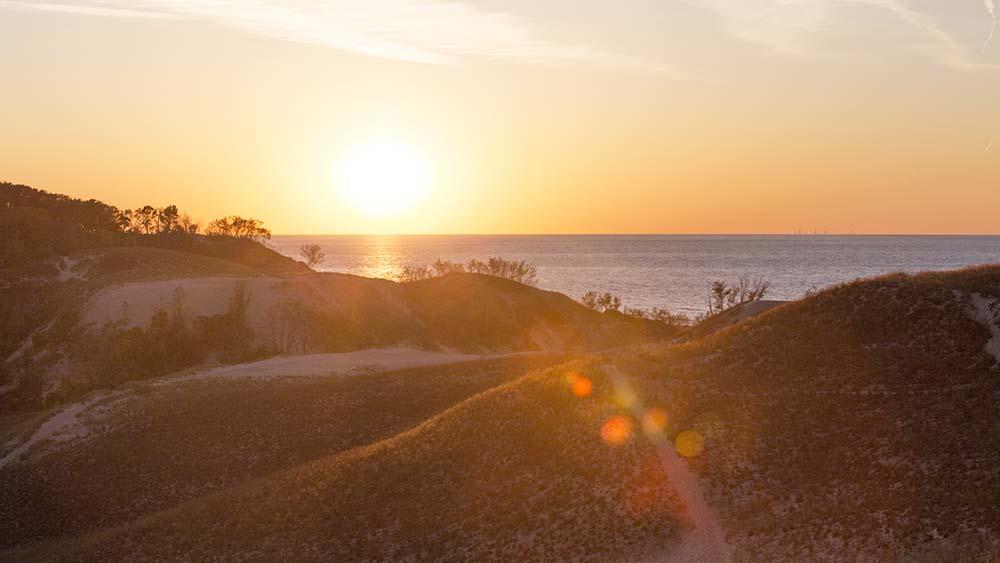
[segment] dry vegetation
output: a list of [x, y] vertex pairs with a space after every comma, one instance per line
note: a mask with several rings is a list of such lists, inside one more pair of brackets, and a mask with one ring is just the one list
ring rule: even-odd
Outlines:
[[[705, 450], [686, 462], [722, 524], [735, 561], [973, 561], [995, 557], [1000, 540], [1000, 338], [1000, 266], [914, 276], [896, 275], [842, 285], [769, 310], [765, 285], [749, 280], [715, 288], [717, 314], [689, 330], [623, 314], [612, 296], [593, 295], [594, 311], [558, 294], [441, 262], [429, 278], [402, 284], [333, 274], [317, 274], [249, 240], [193, 237], [185, 251], [144, 248], [94, 249], [1, 270], [0, 390], [5, 411], [0, 424], [0, 551], [1, 560], [517, 560], [644, 560], [689, 548], [690, 519], [673, 488], [684, 475], [666, 475], [636, 413], [655, 408], [669, 444], [679, 436]], [[191, 366], [282, 353], [333, 352], [398, 345], [476, 353], [548, 350], [593, 356], [537, 355], [348, 377], [261, 380], [152, 378]], [[130, 295], [173, 294], [183, 278], [197, 279], [176, 300], [124, 307], [132, 312], [106, 325], [87, 325], [96, 307]], [[86, 402], [86, 418], [68, 434], [25, 442], [49, 422], [77, 411], [37, 410], [44, 396]], [[598, 367], [612, 363], [625, 374], [641, 406], [622, 398]], [[138, 225], [164, 210], [130, 216]], [[35, 215], [6, 217], [15, 226]], [[52, 396], [53, 381], [69, 392]]]
[[27, 452], [25, 460], [0, 470], [0, 546], [5, 547], [74, 534], [122, 523], [272, 472], [393, 437], [473, 395], [522, 376], [526, 372], [561, 360], [556, 356], [532, 356], [356, 376], [257, 380], [208, 379], [151, 381], [123, 387], [99, 402], [85, 423], [88, 438], [67, 444], [40, 444]]
[[[397, 408], [431, 411], [403, 397], [430, 394], [412, 372], [393, 375], [407, 391], [379, 391], [381, 381], [365, 381], [362, 399], [345, 396], [343, 400], [361, 403], [374, 412], [340, 430], [329, 422], [342, 420], [334, 407], [326, 409], [329, 428], [310, 440], [313, 450], [331, 453], [311, 461], [283, 470], [120, 527], [9, 554], [24, 559], [126, 560], [257, 556], [290, 560], [391, 560], [413, 556], [420, 559], [508, 560], [525, 558], [593, 560], [630, 559], [667, 550], [684, 528], [682, 512], [648, 445], [637, 439], [620, 448], [611, 448], [599, 439], [599, 425], [617, 409], [610, 400], [607, 385], [596, 375], [593, 364], [580, 363], [532, 373], [474, 396], [396, 436], [370, 429], [389, 426], [377, 417], [395, 415]], [[569, 368], [595, 374], [594, 395], [583, 400], [572, 393], [564, 378]], [[161, 461], [171, 459], [168, 453], [142, 454], [136, 473], [158, 475]], [[211, 451], [220, 437], [197, 439], [193, 445], [177, 437], [179, 450]], [[443, 381], [459, 375], [458, 385], [478, 366], [460, 366], [436, 377]], [[235, 465], [255, 449], [232, 446], [226, 460]], [[173, 478], [183, 485], [205, 470], [219, 471], [213, 464]], [[80, 485], [67, 485], [67, 491], [39, 496], [59, 498], [80, 490]], [[95, 452], [87, 452], [68, 457], [80, 463]], [[191, 421], [190, 433], [197, 433], [202, 421]], [[275, 448], [265, 437], [260, 444], [265, 450]], [[288, 450], [298, 452], [304, 446], [293, 443]], [[163, 491], [162, 483], [148, 487], [152, 491]], [[122, 494], [123, 504], [138, 494]], [[56, 516], [54, 528], [66, 525]], [[312, 390], [296, 400], [319, 394]], [[313, 421], [296, 429], [310, 430]], [[510, 376], [508, 369], [494, 384]], [[100, 491], [111, 487], [97, 482]]]
[[991, 333], [971, 315], [970, 292], [1000, 297], [1000, 268], [992, 267], [947, 274], [894, 276], [840, 286], [687, 345], [644, 354], [621, 356], [619, 366], [638, 376], [640, 395], [667, 406], [677, 427], [698, 427], [709, 439], [705, 456], [693, 464], [709, 491], [709, 501], [721, 514], [731, 543], [742, 560], [881, 560], [955, 553], [957, 537], [968, 544], [996, 542], [1000, 534], [1000, 515], [995, 508], [1000, 497], [1000, 388], [996, 360], [983, 349]]
[[[660, 340], [673, 336], [678, 330], [645, 320], [595, 314], [564, 296], [489, 275], [462, 274], [403, 284], [339, 274], [298, 273], [306, 266], [285, 271], [285, 258], [265, 268], [179, 252], [146, 248], [118, 248], [99, 251], [86, 251], [41, 268], [6, 271], [11, 283], [0, 291], [9, 298], [0, 309], [0, 318], [5, 324], [0, 352], [8, 360], [0, 364], [0, 405], [13, 409], [31, 409], [71, 400], [89, 391], [131, 380], [158, 376], [208, 361], [241, 362], [277, 354], [339, 352], [398, 345], [479, 353], [549, 350], [597, 350], [619, 345]], [[252, 242], [230, 239], [268, 253], [273, 252]]]
[[[982, 560], [995, 554], [1000, 532], [1000, 425], [997, 360], [985, 351], [992, 332], [972, 315], [971, 296], [1000, 297], [1000, 267], [945, 274], [896, 276], [843, 285], [685, 344], [625, 349], [539, 371], [529, 369], [555, 359], [507, 360], [330, 381], [220, 383], [155, 390], [116, 409], [106, 431], [50, 452], [39, 450], [25, 462], [0, 469], [8, 556], [26, 560], [212, 559], [271, 558], [298, 560], [445, 558], [472, 560], [551, 559], [633, 560], [673, 553], [685, 544], [687, 518], [651, 448], [638, 431], [617, 448], [600, 441], [602, 425], [614, 415], [629, 417], [597, 366], [611, 362], [627, 374], [640, 402], [667, 413], [666, 437], [698, 433], [704, 440], [704, 454], [688, 461], [723, 524], [735, 561]], [[588, 379], [582, 391], [566, 375], [571, 371]]]

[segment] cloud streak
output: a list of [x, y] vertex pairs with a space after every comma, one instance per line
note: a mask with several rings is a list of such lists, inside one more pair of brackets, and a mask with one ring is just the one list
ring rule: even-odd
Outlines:
[[[917, 10], [904, 0], [741, 0], [737, 2], [730, 0], [677, 0], [693, 5], [706, 7], [721, 18], [725, 30], [733, 37], [767, 47], [777, 52], [800, 54], [816, 54], [812, 42], [815, 36], [838, 28], [845, 29], [844, 22], [838, 21], [838, 10], [850, 6], [859, 6], [877, 9], [890, 13], [901, 23], [918, 33], [924, 39], [912, 46], [925, 52], [938, 61], [956, 67], [973, 67], [978, 66], [969, 61], [968, 50], [952, 36], [941, 28], [930, 14]], [[990, 14], [996, 23], [995, 11], [991, 0], [986, 0]]]
[[984, 53], [993, 40], [997, 28], [998, 22], [996, 8], [992, 0], [984, 0], [986, 10], [992, 21], [989, 35], [983, 46]]
[[32, 2], [17, 0], [0, 0], [0, 8], [70, 13], [112, 17], [167, 18], [206, 21], [262, 36], [286, 41], [323, 46], [380, 58], [426, 64], [454, 64], [467, 57], [560, 65], [613, 67], [670, 72], [667, 65], [643, 58], [614, 53], [597, 47], [557, 43], [541, 39], [530, 22], [510, 14], [482, 10], [464, 1], [402, 0], [76, 0]]

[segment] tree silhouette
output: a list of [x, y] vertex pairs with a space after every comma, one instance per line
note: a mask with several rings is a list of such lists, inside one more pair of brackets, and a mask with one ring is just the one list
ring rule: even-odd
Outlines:
[[299, 250], [299, 254], [310, 268], [314, 268], [324, 260], [326, 256], [319, 244], [308, 244], [306, 245], [302, 245]]

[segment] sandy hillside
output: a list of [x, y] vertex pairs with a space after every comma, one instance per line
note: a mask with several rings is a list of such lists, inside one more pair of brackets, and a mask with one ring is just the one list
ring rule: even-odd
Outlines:
[[[118, 524], [285, 468], [389, 438], [414, 427], [464, 399], [523, 375], [527, 371], [561, 361], [562, 357], [540, 356], [468, 360], [462, 356], [393, 350], [349, 355], [320, 366], [316, 357], [291, 368], [296, 377], [263, 376], [259, 366], [248, 366], [252, 376], [197, 374], [160, 378], [94, 394], [81, 401], [52, 411], [14, 444], [8, 444], [0, 470], [0, 543], [5, 547]], [[421, 367], [378, 372], [376, 365], [403, 367], [405, 355]]]
[[[623, 348], [548, 366], [543, 357], [504, 358], [359, 377], [203, 378], [152, 390], [140, 408], [118, 410], [110, 430], [0, 469], [8, 556], [25, 560], [210, 559], [256, 556], [307, 561], [452, 557], [466, 560], [789, 561], [981, 561], [999, 554], [1000, 436], [1000, 368], [992, 348], [999, 327], [1000, 267], [949, 273], [886, 277], [839, 286], [690, 342]], [[110, 462], [128, 448], [141, 452], [127, 463]]]

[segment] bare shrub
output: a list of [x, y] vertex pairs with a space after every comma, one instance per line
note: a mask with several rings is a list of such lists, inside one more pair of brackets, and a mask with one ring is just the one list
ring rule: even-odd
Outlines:
[[458, 273], [464, 273], [468, 272], [464, 264], [444, 260], [439, 258], [433, 263], [431, 267], [435, 276], [443, 276]]
[[582, 303], [589, 308], [599, 312], [620, 311], [622, 304], [620, 297], [613, 295], [608, 292], [602, 294], [592, 291], [585, 294], [582, 298]]
[[662, 323], [670, 326], [679, 327], [691, 325], [691, 319], [680, 313], [671, 313], [668, 309], [656, 307], [648, 309], [627, 306], [623, 308], [621, 298], [608, 292], [601, 293], [589, 291], [581, 299], [582, 304], [598, 312], [620, 312], [627, 316], [646, 319]]
[[219, 315], [199, 317], [197, 327], [204, 341], [211, 349], [219, 351], [221, 359], [225, 361], [248, 359], [258, 352], [253, 349], [254, 334], [247, 322], [247, 315], [252, 296], [252, 292], [243, 281], [234, 282], [227, 304], [227, 309], [225, 313]]
[[277, 354], [304, 354], [310, 352], [315, 346], [312, 328], [312, 318], [307, 307], [298, 301], [284, 301], [273, 308], [266, 314], [267, 346], [271, 352]]
[[770, 291], [771, 284], [760, 276], [752, 278], [746, 274], [741, 274], [734, 283], [720, 280], [713, 281], [710, 286], [710, 293], [706, 315], [710, 317], [721, 313], [735, 306], [762, 300]]
[[468, 273], [477, 273], [510, 280], [523, 284], [533, 286], [537, 285], [537, 267], [529, 262], [508, 260], [498, 257], [492, 257], [485, 261], [474, 259], [465, 264], [439, 259], [434, 262], [430, 267], [419, 265], [404, 265], [396, 277], [399, 282], [413, 282], [451, 274]]
[[525, 261], [516, 261], [508, 260], [498, 257], [491, 257], [485, 262], [474, 259], [469, 261], [467, 268], [469, 272], [478, 273], [511, 280], [520, 283], [533, 286], [537, 284], [537, 268], [532, 264]]
[[414, 265], [404, 265], [397, 276], [397, 280], [400, 282], [412, 282], [424, 280], [434, 277], [434, 272], [426, 266]]
[[302, 245], [299, 250], [299, 255], [309, 268], [313, 268], [325, 260], [326, 256], [319, 244], [308, 244], [306, 245]]

